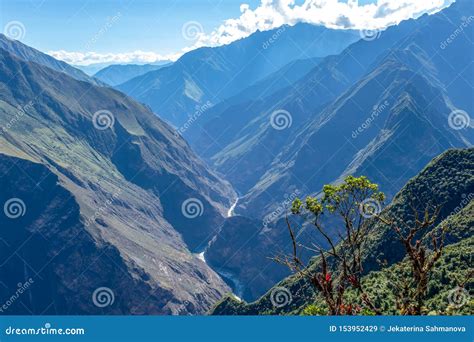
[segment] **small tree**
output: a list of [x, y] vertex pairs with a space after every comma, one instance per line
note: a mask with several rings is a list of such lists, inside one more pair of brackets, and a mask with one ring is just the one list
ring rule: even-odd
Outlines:
[[[364, 177], [347, 176], [341, 184], [324, 186], [320, 199], [308, 196], [304, 202], [297, 198], [293, 203], [292, 214], [311, 217], [311, 222], [327, 243], [326, 248], [313, 244], [313, 249], [299, 243], [287, 216], [286, 221], [293, 247], [291, 256], [277, 257], [275, 260], [286, 265], [306, 278], [322, 294], [330, 315], [356, 314], [362, 310], [353, 303], [346, 303], [344, 295], [349, 287], [355, 289], [365, 307], [365, 312], [381, 314], [381, 310], [376, 306], [364, 287], [361, 280], [364, 273], [363, 260], [369, 238], [377, 220], [394, 231], [404, 248], [405, 259], [408, 263], [408, 269], [399, 264], [397, 276], [390, 280], [390, 285], [396, 298], [397, 308], [401, 314], [422, 315], [424, 311], [429, 279], [437, 260], [441, 257], [444, 246], [445, 229], [435, 230], [441, 207], [427, 205], [423, 211], [419, 211], [412, 204], [413, 219], [408, 220], [381, 215], [381, 205], [385, 199], [384, 193], [378, 191], [378, 186]], [[335, 215], [342, 220], [343, 229], [337, 233], [338, 242], [322, 224], [321, 219], [324, 214]], [[320, 261], [317, 268], [307, 267], [298, 255], [299, 248], [307, 248], [320, 254]], [[366, 221], [375, 218], [370, 222]]]
[[[288, 218], [286, 220], [293, 247], [293, 252], [291, 256], [277, 257], [275, 260], [286, 265], [308, 279], [313, 286], [322, 294], [330, 315], [351, 315], [357, 313], [361, 309], [352, 303], [346, 303], [344, 297], [346, 290], [350, 287], [355, 289], [366, 307], [375, 313], [381, 312], [374, 304], [362, 285], [361, 279], [363, 272], [362, 258], [372, 225], [364, 224], [366, 220], [378, 214], [381, 210], [381, 204], [385, 198], [384, 194], [378, 191], [378, 185], [372, 183], [365, 177], [358, 177], [348, 176], [340, 185], [324, 185], [321, 198], [307, 197], [304, 203], [298, 198], [293, 203], [292, 214], [307, 216], [311, 217], [311, 222], [327, 243], [327, 248], [313, 244], [314, 249], [300, 245]], [[317, 270], [306, 267], [298, 255], [299, 247], [308, 248], [319, 253], [321, 261]], [[323, 226], [321, 219], [324, 214], [337, 215], [342, 221], [343, 229], [337, 232], [338, 243], [333, 235]]]
[[394, 292], [397, 299], [397, 307], [401, 314], [408, 315], [419, 315], [423, 314], [424, 306], [428, 288], [428, 281], [437, 260], [441, 257], [444, 246], [445, 229], [443, 227], [440, 231], [436, 231], [435, 227], [441, 208], [440, 206], [432, 206], [428, 205], [421, 213], [414, 205], [410, 205], [413, 213], [413, 220], [409, 223], [396, 218], [377, 216], [378, 220], [384, 224], [389, 226], [396, 234], [399, 240], [404, 246], [405, 253], [410, 265], [410, 271], [408, 276], [393, 280], [392, 284], [396, 290]]

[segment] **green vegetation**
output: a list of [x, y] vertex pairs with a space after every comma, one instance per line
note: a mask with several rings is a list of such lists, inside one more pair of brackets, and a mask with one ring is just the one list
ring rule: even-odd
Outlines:
[[[474, 221], [474, 149], [451, 150], [434, 159], [425, 169], [407, 183], [390, 204], [378, 215], [387, 218], [396, 218], [411, 227], [415, 221], [413, 207], [418, 203], [419, 212], [423, 212], [427, 207], [434, 208], [441, 206], [438, 216], [433, 222], [414, 242], [429, 246], [432, 236], [440, 236], [444, 230], [444, 249], [435, 262], [427, 279], [426, 292], [420, 314], [466, 315], [474, 313], [474, 305], [470, 293], [473, 285], [472, 274], [472, 265]], [[412, 263], [392, 227], [374, 217], [366, 220], [367, 228], [370, 232], [362, 256], [363, 273], [360, 279], [364, 291], [381, 314], [414, 314], [403, 310], [403, 300], [397, 292], [400, 281], [412, 277]], [[323, 315], [329, 312], [323, 293], [314, 287], [309, 280], [298, 273], [285, 279], [275, 286], [288, 288], [292, 295], [292, 300], [286, 307], [274, 307], [270, 301], [271, 290], [257, 301], [248, 304], [229, 299], [224, 300], [214, 308], [212, 314], [243, 315]], [[355, 307], [360, 306], [357, 315], [371, 315], [376, 313], [369, 309], [361, 298], [360, 291], [352, 286], [347, 286], [342, 301]], [[298, 209], [307, 210], [329, 212], [323, 194], [320, 200], [295, 201], [294, 213], [298, 213]], [[307, 267], [301, 269], [311, 274], [321, 272], [321, 256], [312, 259]], [[425, 251], [430, 255], [435, 249], [429, 248]], [[413, 298], [408, 298], [407, 303], [413, 304]], [[327, 188], [333, 194], [338, 193], [331, 188]]]
[[[328, 185], [324, 186], [320, 200], [314, 197], [306, 197], [305, 206], [299, 198], [293, 202], [292, 213], [298, 215], [310, 214], [312, 223], [317, 230], [327, 241], [328, 247], [315, 246], [321, 260], [318, 270], [306, 268], [299, 256], [298, 249], [300, 245], [288, 219], [287, 223], [293, 245], [293, 256], [280, 259], [276, 260], [286, 265], [307, 279], [319, 292], [323, 296], [329, 315], [350, 315], [359, 313], [363, 308], [359, 305], [355, 305], [350, 301], [345, 301], [345, 292], [351, 288], [357, 292], [362, 302], [370, 311], [375, 312], [379, 311], [366, 292], [361, 280], [363, 274], [362, 255], [363, 251], [366, 247], [371, 225], [366, 224], [366, 219], [376, 216], [381, 211], [381, 202], [385, 199], [385, 195], [378, 191], [378, 185], [371, 182], [365, 177], [357, 177], [349, 176], [339, 185]], [[340, 242], [338, 246], [320, 220], [324, 213], [337, 216], [343, 223], [344, 228], [339, 232]]]

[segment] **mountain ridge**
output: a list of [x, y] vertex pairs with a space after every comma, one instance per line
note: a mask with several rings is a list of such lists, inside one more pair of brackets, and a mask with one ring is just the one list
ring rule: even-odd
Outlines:
[[64, 62], [58, 60], [42, 52], [24, 44], [19, 41], [10, 39], [3, 34], [0, 33], [0, 48], [3, 49], [24, 60], [39, 63], [37, 64], [43, 65], [57, 71], [62, 72], [80, 81], [86, 81], [99, 86], [106, 85], [95, 78], [89, 76], [82, 71]]
[[[151, 72], [120, 85], [116, 88], [147, 104], [165, 120], [171, 123], [176, 127], [181, 127], [194, 112], [196, 106], [200, 106], [208, 102], [215, 104], [228, 97], [237, 93], [246, 86], [248, 86], [295, 59], [323, 56], [338, 52], [349, 43], [357, 39], [358, 34], [352, 31], [335, 31], [307, 24], [299, 24], [292, 27], [286, 26], [269, 31], [257, 32], [247, 38], [217, 48], [203, 47], [185, 54], [169, 68]], [[293, 48], [291, 55], [284, 52]]]
[[[38, 314], [54, 301], [53, 314], [88, 314], [106, 312], [113, 314], [169, 314], [202, 313], [230, 288], [205, 264], [190, 252], [218, 229], [234, 194], [231, 187], [208, 170], [173, 129], [144, 107], [115, 90], [82, 82], [38, 64], [19, 59], [0, 48], [0, 153], [3, 163], [1, 204], [11, 199], [20, 199], [25, 203], [26, 212], [18, 229], [12, 229], [19, 223], [2, 214], [0, 220], [7, 229], [0, 236], [11, 248], [2, 249], [0, 273], [10, 275], [8, 285], [1, 298], [12, 292], [18, 282], [25, 282], [24, 276], [13, 269], [41, 269], [51, 275], [44, 280], [34, 277], [39, 290], [48, 288], [47, 304], [37, 295], [24, 305]], [[103, 310], [91, 301], [93, 291], [107, 285], [115, 295], [116, 305]], [[193, 220], [186, 217], [182, 204], [187, 199], [195, 199], [202, 207], [201, 215]], [[30, 250], [21, 249], [22, 236], [32, 243]], [[71, 246], [70, 238], [75, 235], [82, 236], [75, 247]], [[22, 251], [22, 258], [10, 258], [16, 247]], [[41, 239], [59, 229], [59, 234], [53, 239]], [[56, 262], [35, 266], [51, 258]], [[16, 305], [11, 312], [25, 312]], [[121, 276], [125, 280], [114, 283], [113, 279]], [[97, 120], [97, 113], [107, 116]], [[137, 293], [128, 290], [137, 287]], [[82, 259], [91, 261], [84, 265]], [[32, 168], [41, 170], [27, 172]], [[98, 276], [99, 268], [104, 271]]]

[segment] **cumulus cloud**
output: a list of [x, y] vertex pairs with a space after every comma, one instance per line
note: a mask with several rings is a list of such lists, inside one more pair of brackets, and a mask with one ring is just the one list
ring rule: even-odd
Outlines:
[[154, 52], [139, 51], [115, 54], [109, 53], [53, 51], [49, 52], [54, 57], [76, 65], [88, 65], [96, 63], [150, 63], [162, 60], [176, 60], [183, 54], [193, 49], [203, 46], [219, 46], [248, 36], [258, 30], [269, 30], [285, 24], [292, 25], [302, 22], [338, 29], [372, 30], [381, 29], [397, 24], [404, 20], [418, 17], [426, 13], [433, 14], [453, 3], [456, 0], [379, 0], [370, 4], [360, 5], [358, 0], [347, 0], [343, 3], [338, 0], [305, 0], [301, 5], [297, 5], [294, 0], [261, 0], [260, 6], [252, 10], [248, 4], [240, 4], [241, 17], [225, 20], [220, 26], [208, 34], [202, 31], [202, 26], [197, 22], [189, 22], [199, 28], [197, 32], [192, 31], [195, 42], [189, 46], [174, 54], [165, 56]]
[[208, 35], [201, 35], [197, 45], [222, 45], [247, 36], [258, 30], [269, 30], [280, 26], [284, 24], [293, 25], [299, 22], [304, 22], [339, 29], [382, 29], [397, 24], [406, 19], [416, 18], [425, 13], [433, 14], [451, 4], [455, 0], [379, 0], [371, 4], [360, 5], [358, 0], [348, 0], [344, 3], [337, 0], [306, 0], [300, 5], [296, 5], [294, 0], [261, 0], [261, 5], [252, 10], [248, 4], [241, 4], [241, 17], [234, 19], [229, 19]]
[[162, 55], [154, 52], [138, 51], [123, 53], [108, 53], [84, 52], [72, 52], [61, 50], [57, 51], [50, 51], [47, 53], [55, 58], [74, 65], [84, 66], [99, 63], [122, 64], [131, 63], [135, 63], [139, 64], [144, 63], [153, 63], [158, 61], [171, 60], [175, 60], [180, 57], [181, 53], [169, 55]]

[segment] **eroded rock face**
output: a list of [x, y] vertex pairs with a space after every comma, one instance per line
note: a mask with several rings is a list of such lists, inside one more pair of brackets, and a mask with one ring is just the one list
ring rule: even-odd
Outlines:
[[[12, 199], [20, 199], [25, 206], [25, 214], [14, 219], [0, 211], [1, 238], [0, 289], [0, 303], [6, 302], [16, 293], [18, 284], [24, 284], [31, 278], [35, 283], [4, 312], [10, 314], [43, 313], [70, 314], [202, 314], [230, 289], [209, 267], [190, 252], [217, 229], [235, 195], [231, 187], [209, 171], [175, 132], [144, 107], [116, 91], [77, 81], [67, 76], [36, 64], [26, 62], [0, 50], [0, 184], [0, 201], [2, 206]], [[105, 129], [97, 129], [93, 114], [100, 110], [107, 110], [113, 115], [113, 123]], [[187, 198], [197, 201], [201, 207], [197, 221], [183, 214], [182, 205]], [[94, 291], [108, 289], [101, 299], [110, 300], [112, 292], [114, 300], [106, 305], [94, 303]]]

